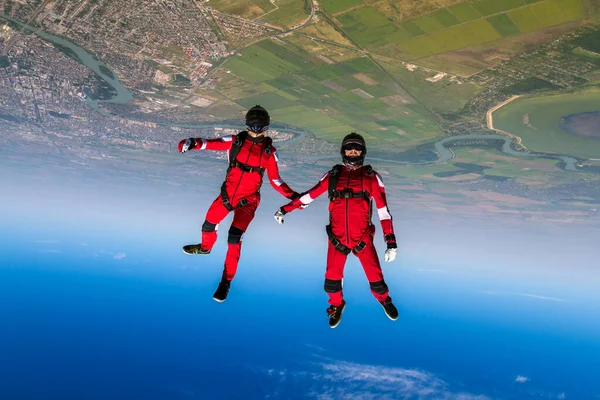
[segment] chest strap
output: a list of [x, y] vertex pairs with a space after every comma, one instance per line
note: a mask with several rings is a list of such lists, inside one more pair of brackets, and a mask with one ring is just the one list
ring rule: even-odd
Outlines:
[[247, 164], [242, 163], [237, 160], [235, 160], [230, 164], [230, 168], [236, 167], [240, 169], [244, 172], [258, 172], [262, 175], [264, 174], [265, 168], [258, 166], [259, 167], [254, 166], [250, 166]]
[[352, 198], [361, 198], [367, 201], [369, 201], [371, 196], [369, 192], [363, 190], [359, 192], [353, 192], [353, 191], [349, 189], [346, 189], [342, 190], [335, 190], [331, 192], [330, 196], [330, 200], [337, 198], [349, 199]]

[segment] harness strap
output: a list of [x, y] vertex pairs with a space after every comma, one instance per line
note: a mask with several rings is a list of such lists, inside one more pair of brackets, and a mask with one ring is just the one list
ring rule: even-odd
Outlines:
[[228, 195], [226, 191], [226, 187], [225, 182], [224, 182], [221, 187], [221, 198], [224, 205], [229, 211], [233, 211], [236, 208], [245, 206], [249, 203], [248, 202], [246, 198], [242, 198], [234, 208], [230, 202], [230, 200]]
[[370, 199], [370, 193], [366, 191], [354, 192], [353, 191], [349, 189], [344, 189], [346, 190], [333, 190], [330, 196], [330, 200], [334, 199], [335, 198], [342, 198], [346, 199], [353, 198], [361, 198], [367, 201], [371, 200]]
[[257, 166], [251, 166], [247, 164], [242, 163], [236, 160], [234, 160], [230, 165], [231, 168], [236, 167], [241, 169], [242, 171], [247, 172], [258, 172], [262, 175], [264, 174], [265, 170], [265, 168], [260, 166], [256, 167]]
[[335, 249], [346, 255], [350, 254], [350, 252], [357, 254], [366, 247], [366, 243], [362, 240], [352, 249], [342, 244], [340, 240], [332, 233], [331, 225], [327, 225], [326, 230], [328, 237], [331, 243]]

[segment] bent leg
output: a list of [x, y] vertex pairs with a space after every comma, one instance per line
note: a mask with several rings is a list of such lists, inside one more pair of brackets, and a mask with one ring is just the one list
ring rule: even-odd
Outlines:
[[325, 278], [324, 289], [327, 293], [329, 297], [329, 304], [336, 306], [340, 306], [343, 302], [343, 298], [342, 283], [345, 263], [348, 256], [335, 249], [335, 247], [328, 241], [327, 264]]
[[217, 234], [218, 224], [226, 217], [229, 212], [229, 210], [224, 206], [220, 195], [213, 201], [206, 214], [205, 220], [202, 226], [202, 235], [201, 248], [204, 250], [211, 250], [217, 239]]
[[258, 200], [250, 200], [246, 206], [236, 208], [234, 211], [233, 221], [228, 233], [228, 248], [226, 256], [223, 274], [223, 279], [232, 280], [236, 274], [241, 253], [242, 241], [242, 237], [254, 217], [256, 209], [258, 206]]
[[364, 270], [370, 285], [371, 292], [378, 301], [383, 302], [390, 300], [388, 287], [384, 279], [378, 256], [372, 241], [372, 238], [367, 238], [365, 248], [357, 254], [357, 256]]

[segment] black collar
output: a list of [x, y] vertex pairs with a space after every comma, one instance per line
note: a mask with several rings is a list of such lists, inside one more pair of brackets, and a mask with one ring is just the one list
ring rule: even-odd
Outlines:
[[248, 133], [247, 139], [251, 141], [253, 143], [258, 143], [262, 142], [265, 138], [266, 137], [264, 134], [258, 137], [254, 137], [249, 134], [251, 133]]

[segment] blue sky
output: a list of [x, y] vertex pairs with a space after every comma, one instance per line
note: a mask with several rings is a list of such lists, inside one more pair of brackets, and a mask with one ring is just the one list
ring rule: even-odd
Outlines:
[[[101, 399], [119, 392], [139, 396], [199, 398], [225, 389], [234, 399], [238, 389], [229, 383], [232, 376], [240, 387], [288, 399], [293, 393], [317, 393], [323, 398], [338, 398], [350, 391], [357, 398], [400, 398], [421, 393], [423, 398], [521, 398], [582, 398], [600, 394], [594, 370], [600, 362], [599, 276], [596, 264], [598, 232], [566, 228], [564, 232], [526, 223], [518, 229], [463, 222], [436, 225], [436, 217], [428, 214], [407, 223], [397, 216], [395, 226], [401, 240], [399, 257], [393, 264], [383, 264], [386, 279], [402, 316], [395, 323], [388, 320], [369, 292], [368, 285], [356, 258], [349, 258], [344, 285], [348, 306], [339, 329], [329, 330], [325, 316], [326, 296], [322, 289], [326, 246], [327, 200], [319, 199], [305, 210], [287, 215], [285, 225], [277, 225], [271, 214], [286, 201], [265, 184], [262, 204], [245, 238], [240, 269], [227, 302], [219, 305], [210, 298], [220, 277], [230, 217], [224, 221], [218, 245], [209, 257], [189, 257], [179, 251], [182, 244], [197, 241], [207, 207], [217, 194], [220, 181], [207, 181], [179, 186], [168, 184], [179, 179], [176, 171], [165, 169], [159, 177], [145, 181], [103, 173], [90, 177], [49, 169], [42, 175], [6, 169], [1, 173], [5, 189], [0, 197], [1, 225], [0, 307], [5, 311], [0, 327], [0, 358], [11, 372], [0, 379], [0, 392], [28, 394], [22, 398], [38, 398], [34, 387], [19, 393], [32, 378], [43, 382], [40, 387], [58, 397], [76, 398], [83, 392]], [[379, 226], [376, 241], [381, 255], [384, 249]], [[391, 210], [393, 215], [407, 215], [407, 210]]]

